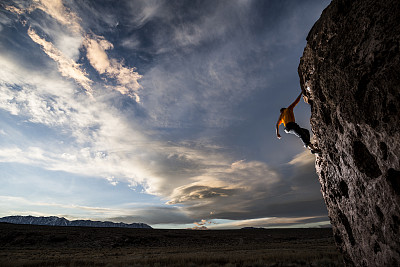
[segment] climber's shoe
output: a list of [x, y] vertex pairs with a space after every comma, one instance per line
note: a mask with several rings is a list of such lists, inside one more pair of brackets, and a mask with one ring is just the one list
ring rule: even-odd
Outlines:
[[316, 146], [310, 143], [307, 147], [310, 151], [312, 154], [318, 154], [322, 152], [317, 148], [315, 147]]

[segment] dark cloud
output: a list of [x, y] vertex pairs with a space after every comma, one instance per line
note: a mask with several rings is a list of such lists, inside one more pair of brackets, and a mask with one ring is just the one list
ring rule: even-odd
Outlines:
[[131, 215], [123, 216], [108, 218], [109, 220], [117, 222], [123, 222], [128, 223], [141, 222], [146, 223], [151, 225], [158, 224], [188, 224], [193, 223], [193, 219], [185, 215], [180, 208], [176, 207], [148, 207], [137, 210], [135, 215]]
[[240, 191], [237, 189], [231, 189], [220, 187], [198, 186], [190, 186], [183, 189], [180, 196], [168, 202], [168, 204], [190, 203], [194, 201], [211, 199], [211, 198], [232, 197]]
[[229, 169], [221, 170], [219, 174], [214, 174], [214, 179], [202, 181], [200, 177], [193, 185], [187, 185], [176, 188], [172, 194], [170, 204], [183, 204], [183, 209], [190, 217], [198, 220], [205, 219], [222, 219], [241, 220], [271, 217], [282, 217], [327, 216], [327, 211], [321, 194], [317, 189], [319, 185], [315, 173], [313, 155], [302, 153], [289, 163], [285, 165], [285, 175], [270, 169], [265, 164], [258, 162], [236, 162]]

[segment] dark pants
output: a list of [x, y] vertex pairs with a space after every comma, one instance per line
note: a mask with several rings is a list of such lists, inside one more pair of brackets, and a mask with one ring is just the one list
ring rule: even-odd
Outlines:
[[285, 131], [286, 133], [290, 133], [295, 135], [301, 139], [305, 147], [307, 147], [310, 143], [310, 134], [308, 130], [300, 127], [297, 123], [293, 122], [290, 122], [286, 124]]

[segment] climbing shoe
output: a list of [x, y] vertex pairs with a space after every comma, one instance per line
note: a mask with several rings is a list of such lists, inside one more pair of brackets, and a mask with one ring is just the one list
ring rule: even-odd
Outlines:
[[319, 154], [321, 151], [312, 144], [310, 144], [307, 146], [311, 153], [314, 154]]

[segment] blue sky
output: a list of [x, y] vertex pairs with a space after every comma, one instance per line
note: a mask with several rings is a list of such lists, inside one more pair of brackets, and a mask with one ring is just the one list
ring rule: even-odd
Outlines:
[[[6, 1], [0, 7], [0, 216], [16, 215], [63, 216], [69, 219], [85, 219], [148, 223], [156, 228], [182, 228], [206, 226], [211, 229], [238, 228], [246, 226], [262, 227], [325, 226], [329, 221], [314, 168], [314, 159], [295, 136], [284, 134], [281, 140], [276, 139], [274, 128], [281, 108], [290, 105], [300, 92], [297, 68], [310, 29], [330, 1], [259, 0], [205, 1], [90, 1], [56, 0]], [[295, 108], [296, 120], [301, 126], [309, 129], [310, 108], [303, 101]]]

